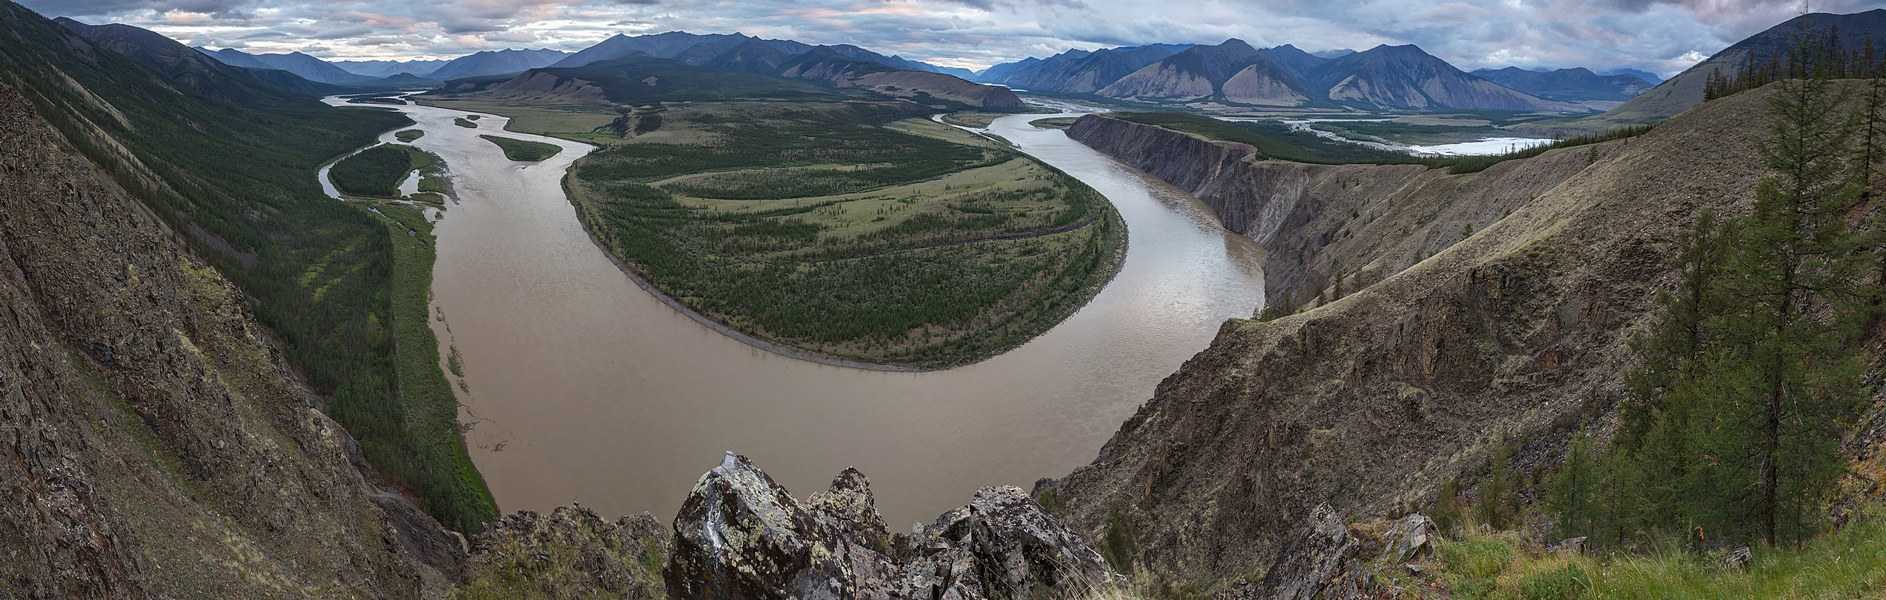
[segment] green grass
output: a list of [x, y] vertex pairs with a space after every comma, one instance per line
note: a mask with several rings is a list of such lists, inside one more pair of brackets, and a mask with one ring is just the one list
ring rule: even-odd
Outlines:
[[1886, 526], [1876, 517], [1862, 517], [1846, 528], [1814, 539], [1797, 548], [1754, 548], [1755, 563], [1745, 571], [1721, 567], [1721, 550], [1702, 554], [1678, 550], [1665, 550], [1642, 554], [1623, 553], [1575, 556], [1546, 552], [1522, 542], [1510, 534], [1469, 533], [1457, 539], [1439, 542], [1431, 571], [1415, 582], [1401, 580], [1400, 584], [1440, 583], [1455, 598], [1602, 599], [1748, 598], [1875, 598], [1886, 585]]
[[920, 118], [902, 119], [901, 108], [829, 104], [732, 109], [698, 105], [668, 110], [661, 127], [606, 146], [577, 163], [568, 186], [586, 225], [613, 254], [670, 295], [718, 321], [778, 343], [847, 359], [926, 367], [950, 366], [983, 357], [1028, 340], [1072, 313], [1112, 275], [1124, 243], [1124, 225], [1100, 196], [1071, 178], [973, 135]]
[[398, 131], [395, 135], [398, 140], [402, 142], [410, 143], [419, 139], [425, 135], [425, 131], [416, 129]]
[[544, 143], [490, 135], [478, 136], [496, 145], [502, 149], [507, 159], [522, 162], [538, 162], [555, 156], [562, 150], [560, 146]]
[[1049, 129], [1069, 129], [1077, 119], [1069, 117], [1056, 117], [1054, 118], [1044, 118], [1031, 121], [1030, 125], [1040, 128]]
[[942, 120], [951, 124], [973, 128], [987, 128], [997, 117], [1006, 116], [1002, 113], [974, 112], [959, 112], [945, 115]]
[[454, 124], [460, 127], [469, 128], [477, 128], [477, 124], [471, 120], [463, 117], [454, 118]]

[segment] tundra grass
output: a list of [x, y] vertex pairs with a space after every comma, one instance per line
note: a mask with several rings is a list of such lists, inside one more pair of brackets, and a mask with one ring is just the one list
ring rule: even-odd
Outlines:
[[1418, 577], [1396, 576], [1392, 583], [1408, 588], [1444, 589], [1453, 598], [1626, 599], [1739, 598], [1877, 598], [1886, 585], [1886, 526], [1877, 517], [1863, 518], [1841, 530], [1823, 535], [1797, 547], [1753, 549], [1754, 563], [1745, 569], [1722, 566], [1720, 551], [1702, 554], [1681, 550], [1659, 550], [1643, 554], [1631, 553], [1572, 555], [1542, 551], [1511, 534], [1476, 532], [1439, 542], [1428, 572]]
[[946, 367], [979, 359], [1020, 344], [1054, 325], [1085, 303], [1116, 270], [1125, 245], [1124, 225], [1102, 196], [1060, 172], [961, 130], [881, 108], [833, 105], [734, 111], [699, 105], [667, 110], [661, 129], [641, 132], [581, 159], [567, 184], [586, 226], [610, 253], [667, 294], [713, 320], [773, 342], [832, 357], [923, 368]]
[[538, 162], [553, 157], [561, 152], [562, 148], [553, 144], [489, 135], [478, 136], [496, 145], [504, 152], [507, 159], [520, 162]]
[[418, 460], [429, 466], [430, 476], [418, 482], [426, 488], [420, 496], [432, 514], [459, 516], [458, 521], [445, 524], [459, 531], [474, 531], [499, 514], [494, 500], [464, 447], [458, 426], [457, 400], [440, 365], [439, 344], [429, 324], [432, 269], [436, 258], [431, 224], [418, 211], [394, 203], [374, 204], [392, 240], [393, 254], [391, 328], [395, 352], [395, 369], [405, 418], [404, 425]]

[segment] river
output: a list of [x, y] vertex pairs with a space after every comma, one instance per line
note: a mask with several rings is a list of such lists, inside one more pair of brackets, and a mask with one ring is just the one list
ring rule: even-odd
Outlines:
[[[588, 149], [584, 144], [502, 131], [506, 118], [486, 114], [473, 130], [453, 124], [464, 111], [409, 105], [401, 107], [427, 133], [414, 144], [443, 157], [457, 198], [435, 228], [438, 246], [432, 293], [443, 354], [456, 345], [466, 369], [461, 415], [473, 457], [504, 511], [545, 510], [576, 501], [607, 516], [648, 510], [665, 524], [700, 475], [717, 464], [723, 451], [743, 452], [801, 499], [824, 488], [838, 471], [853, 465], [870, 477], [880, 510], [896, 531], [967, 502], [976, 487], [1009, 483], [1027, 489], [1037, 478], [1061, 475], [1092, 460], [1104, 442], [1153, 392], [1156, 384], [1208, 344], [1224, 319], [1251, 316], [1263, 298], [1262, 251], [1249, 239], [1226, 232], [1197, 200], [1030, 121], [1058, 115], [1011, 115], [996, 120], [988, 130], [1103, 192], [1129, 226], [1129, 251], [1121, 271], [1090, 304], [1050, 331], [1011, 352], [966, 367], [922, 373], [859, 370], [792, 359], [754, 348], [705, 327], [637, 287], [586, 235], [558, 182], [570, 164]], [[554, 143], [566, 151], [537, 165], [510, 162], [481, 133]]]

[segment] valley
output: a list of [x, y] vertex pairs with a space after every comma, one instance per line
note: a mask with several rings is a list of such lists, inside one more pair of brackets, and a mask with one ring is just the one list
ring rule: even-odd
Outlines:
[[[0, 597], [424, 598], [1246, 600], [1281, 598], [1869, 597], [1886, 584], [1886, 197], [1886, 9], [1846, 15], [1765, 13], [1706, 40], [1632, 19], [1721, 26], [1696, 7], [1592, 8], [1589, 19], [1531, 7], [1439, 3], [1384, 30], [1335, 5], [1288, 17], [1254, 4], [1233, 17], [1181, 3], [1114, 35], [1142, 46], [1014, 35], [1030, 7], [985, 36], [991, 7], [953, 2], [942, 20], [922, 0], [841, 10], [823, 1], [797, 3], [747, 33], [656, 32], [677, 15], [730, 17], [756, 7], [616, 4], [412, 15], [413, 30], [391, 31], [397, 0], [347, 13], [362, 26], [316, 40], [276, 24], [293, 1], [256, 12], [78, 13], [53, 0], [0, 0], [0, 360]], [[1636, 45], [1653, 34], [1700, 45], [1678, 56]], [[1503, 24], [1529, 32], [1525, 51], [1482, 30]], [[1054, 8], [1106, 27], [1126, 24], [1070, 4]], [[874, 32], [855, 40], [804, 23]]]

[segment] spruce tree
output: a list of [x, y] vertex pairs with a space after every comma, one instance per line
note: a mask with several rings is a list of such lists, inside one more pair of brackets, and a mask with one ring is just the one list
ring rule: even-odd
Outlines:
[[[1759, 145], [1765, 165], [1773, 174], [1758, 184], [1755, 203], [1728, 269], [1728, 293], [1736, 301], [1721, 327], [1729, 347], [1712, 358], [1710, 373], [1721, 409], [1719, 425], [1729, 432], [1720, 448], [1724, 464], [1754, 473], [1741, 496], [1768, 544], [1802, 535], [1815, 502], [1825, 495], [1841, 469], [1836, 443], [1859, 395], [1859, 361], [1840, 323], [1817, 317], [1817, 310], [1836, 309], [1858, 297], [1858, 238], [1846, 229], [1845, 214], [1855, 206], [1858, 189], [1851, 174], [1850, 150], [1855, 125], [1846, 106], [1847, 95], [1822, 79], [1797, 79], [1781, 82], [1772, 105], [1777, 118], [1771, 138]], [[1745, 384], [1726, 390], [1721, 384], [1730, 380]]]

